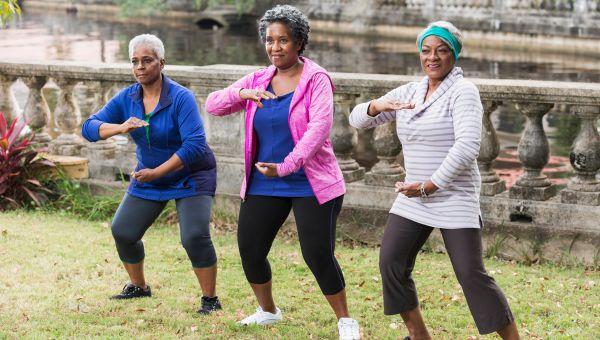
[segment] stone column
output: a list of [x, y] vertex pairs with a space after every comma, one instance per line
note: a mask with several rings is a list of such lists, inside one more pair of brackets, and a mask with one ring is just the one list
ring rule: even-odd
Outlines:
[[397, 163], [397, 157], [402, 150], [402, 146], [397, 136], [395, 120], [391, 122], [383, 125], [376, 126], [374, 134], [374, 147], [376, 151], [379, 162], [374, 165], [370, 172], [365, 175], [365, 183], [369, 185], [388, 186], [394, 186], [395, 182], [404, 180], [405, 172], [403, 167]]
[[505, 181], [499, 178], [492, 167], [492, 163], [498, 156], [500, 148], [498, 138], [496, 134], [495, 129], [490, 119], [491, 113], [496, 110], [499, 104], [497, 101], [482, 101], [484, 112], [482, 121], [481, 142], [480, 151], [477, 160], [481, 176], [481, 196], [493, 196], [504, 191], [505, 189]]
[[10, 125], [14, 119], [18, 118], [20, 111], [19, 106], [14, 94], [11, 89], [12, 84], [15, 82], [18, 77], [17, 76], [0, 74], [0, 112], [2, 112], [8, 124]]
[[365, 171], [351, 156], [357, 144], [357, 131], [349, 125], [349, 117], [350, 111], [356, 97], [356, 95], [344, 94], [334, 94], [334, 101], [335, 107], [333, 121], [333, 127], [331, 133], [332, 142], [335, 154], [345, 179], [347, 183], [358, 181], [364, 177]]
[[564, 203], [590, 205], [600, 205], [600, 182], [596, 178], [596, 174], [600, 168], [600, 140], [596, 126], [600, 112], [600, 108], [596, 106], [575, 106], [571, 109], [580, 119], [580, 128], [577, 136], [573, 143], [572, 149], [570, 153], [570, 162], [577, 175], [569, 181], [567, 188], [561, 191], [561, 201]]
[[[89, 173], [91, 178], [97, 178], [111, 181], [116, 179], [115, 174], [117, 171], [115, 168], [115, 162], [117, 146], [112, 137], [105, 140], [100, 140], [93, 143], [87, 143], [87, 157], [89, 160]], [[95, 81], [87, 84], [88, 89], [94, 93], [94, 101], [91, 106], [90, 112], [85, 115], [89, 117], [97, 112], [105, 105], [112, 90], [112, 82], [104, 81]]]
[[60, 92], [55, 110], [55, 123], [61, 133], [58, 138], [52, 141], [50, 145], [50, 152], [54, 154], [73, 156], [80, 155], [80, 151], [84, 144], [82, 138], [77, 134], [77, 130], [80, 126], [81, 122], [81, 115], [79, 107], [74, 97], [74, 88], [78, 81], [73, 79], [59, 78], [54, 81], [60, 89]]
[[518, 102], [516, 106], [526, 117], [526, 125], [518, 146], [518, 155], [520, 160], [525, 168], [525, 172], [519, 179], [514, 186], [509, 189], [509, 198], [536, 200], [541, 201], [548, 199], [556, 194], [556, 187], [552, 185], [546, 176], [542, 174], [542, 170], [549, 160], [549, 144], [542, 125], [542, 118], [555, 104], [547, 103]]
[[50, 119], [50, 110], [42, 90], [47, 81], [47, 76], [33, 76], [21, 78], [29, 88], [29, 93], [23, 112], [24, 117], [29, 121], [30, 128], [35, 131], [35, 141], [42, 146], [48, 146], [51, 140], [46, 127]]

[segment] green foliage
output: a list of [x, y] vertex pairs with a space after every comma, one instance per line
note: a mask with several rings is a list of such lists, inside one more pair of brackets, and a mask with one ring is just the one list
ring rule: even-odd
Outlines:
[[18, 4], [18, 0], [0, 0], [0, 28], [4, 27], [8, 21], [12, 20], [15, 15], [20, 16], [21, 14], [21, 10]]
[[50, 212], [59, 212], [71, 214], [91, 221], [110, 221], [120, 202], [122, 194], [102, 195], [93, 195], [89, 188], [82, 185], [78, 182], [67, 178], [61, 173], [58, 180], [53, 181], [50, 185], [55, 194], [51, 199], [51, 201], [44, 209]]
[[[54, 194], [50, 199], [50, 203], [44, 207], [45, 211], [53, 213], [59, 213], [65, 215], [74, 215], [90, 221], [97, 221], [108, 222], [112, 219], [122, 199], [123, 195], [123, 191], [118, 191], [108, 195], [99, 195], [95, 194], [90, 190], [89, 186], [83, 185], [78, 181], [67, 178], [61, 173], [58, 179], [53, 181], [49, 184]], [[176, 226], [178, 222], [176, 208], [174, 202], [169, 202], [154, 224], [162, 226]]]
[[40, 180], [50, 168], [54, 167], [53, 163], [38, 156], [39, 149], [36, 149], [29, 138], [21, 136], [21, 133], [26, 126], [26, 120], [21, 117], [13, 121], [9, 128], [2, 112], [0, 112], [0, 210], [14, 209], [32, 204], [39, 205], [46, 201], [46, 194], [52, 192], [42, 184]]

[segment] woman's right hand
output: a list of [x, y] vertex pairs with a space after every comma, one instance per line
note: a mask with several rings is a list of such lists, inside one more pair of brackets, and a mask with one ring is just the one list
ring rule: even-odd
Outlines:
[[413, 109], [416, 105], [413, 103], [403, 103], [399, 101], [393, 100], [372, 100], [369, 106], [368, 111], [368, 115], [372, 117], [376, 116], [382, 112], [387, 112], [405, 109]]
[[135, 129], [142, 127], [148, 126], [150, 124], [149, 123], [145, 121], [135, 117], [131, 117], [124, 122], [125, 123], [120, 124], [120, 132], [123, 134], [128, 133]]
[[241, 99], [247, 100], [251, 100], [255, 102], [259, 108], [263, 108], [265, 106], [260, 102], [262, 98], [263, 99], [268, 100], [278, 98], [275, 94], [265, 90], [251, 89], [241, 89], [239, 93]]

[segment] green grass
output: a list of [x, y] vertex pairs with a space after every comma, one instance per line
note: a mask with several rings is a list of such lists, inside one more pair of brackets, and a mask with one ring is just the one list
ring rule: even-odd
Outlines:
[[[260, 339], [275, 338], [296, 339], [337, 338], [336, 320], [303, 261], [297, 241], [288, 239], [277, 239], [270, 255], [274, 276], [274, 294], [278, 305], [284, 312], [284, 322], [271, 327], [236, 327], [235, 322], [241, 316], [250, 314], [257, 305], [243, 275], [234, 234], [216, 229], [212, 233], [219, 259], [218, 293], [225, 309], [216, 315], [205, 317], [196, 314], [200, 293], [184, 251], [180, 246], [177, 228], [156, 226], [151, 228], [145, 237], [146, 253], [146, 275], [154, 294], [152, 298], [129, 301], [111, 301], [107, 297], [119, 291], [127, 279], [118, 259], [107, 222], [92, 222], [66, 215], [19, 211], [0, 214], [0, 338], [151, 338], [213, 338]], [[566, 338], [591, 339], [600, 337], [600, 273], [579, 267], [568, 268], [549, 265], [528, 266], [491, 259], [486, 261], [487, 268], [497, 280], [509, 299], [522, 335], [526, 338]], [[424, 253], [419, 256], [414, 274], [427, 323], [435, 339], [464, 339], [477, 334], [463, 295], [457, 283], [446, 254]], [[360, 322], [364, 339], [393, 339], [407, 334], [399, 317], [387, 317], [382, 314], [381, 282], [377, 267], [378, 249], [358, 246], [338, 246], [336, 254], [345, 273], [350, 312]]]

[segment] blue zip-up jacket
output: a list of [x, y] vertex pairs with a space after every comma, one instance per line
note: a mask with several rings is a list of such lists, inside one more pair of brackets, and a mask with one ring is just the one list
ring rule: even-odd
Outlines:
[[[214, 196], [216, 188], [216, 164], [214, 156], [206, 141], [203, 125], [194, 96], [191, 91], [163, 75], [163, 84], [158, 104], [149, 121], [149, 134], [147, 138], [145, 128], [139, 128], [129, 132], [137, 146], [136, 153], [138, 163], [135, 170], [138, 171], [145, 168], [157, 168], [176, 153], [183, 163], [183, 168], [172, 172], [153, 181], [144, 183], [132, 179], [128, 189], [130, 195], [145, 199], [162, 201], [187, 197], [205, 195]], [[92, 143], [100, 140], [99, 131], [100, 125], [104, 123], [121, 124], [132, 116], [144, 120], [143, 98], [141, 85], [137, 83], [122, 90], [116, 95], [98, 112], [86, 120], [82, 126], [82, 136]]]

